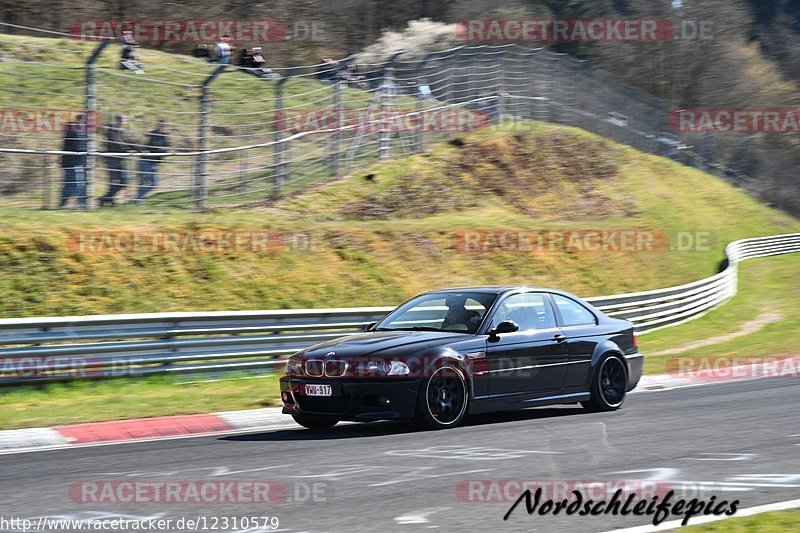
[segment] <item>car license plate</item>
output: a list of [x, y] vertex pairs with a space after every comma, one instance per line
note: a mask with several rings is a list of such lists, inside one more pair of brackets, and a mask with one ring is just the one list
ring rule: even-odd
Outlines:
[[332, 396], [332, 389], [331, 385], [311, 384], [305, 384], [305, 394], [309, 396]]

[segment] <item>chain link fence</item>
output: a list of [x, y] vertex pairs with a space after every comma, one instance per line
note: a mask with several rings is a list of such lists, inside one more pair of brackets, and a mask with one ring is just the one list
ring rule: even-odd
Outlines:
[[[59, 61], [49, 52], [45, 41], [0, 33], [0, 110], [3, 114], [0, 153], [0, 205], [45, 208], [84, 206], [91, 210], [115, 182], [115, 202], [170, 207], [211, 207], [268, 202], [371, 162], [423, 150], [427, 144], [495, 124], [527, 120], [546, 121], [579, 127], [619, 142], [721, 175], [741, 186], [750, 187], [755, 181], [740, 171], [720, 163], [711, 135], [682, 138], [667, 129], [669, 104], [566, 55], [519, 45], [458, 47], [408, 59], [399, 51], [377, 62], [365, 63], [355, 56], [292, 68], [245, 67], [145, 50], [138, 51], [143, 69], [123, 69], [118, 42], [89, 43], [58, 39]], [[85, 151], [71, 154], [85, 157], [85, 187], [65, 203], [62, 199], [65, 177], [65, 126], [80, 113], [89, 113]], [[108, 152], [107, 136], [117, 114], [126, 116], [124, 152]], [[158, 120], [163, 121], [170, 146], [157, 153], [146, 139]], [[154, 187], [141, 189], [143, 178], [152, 179], [153, 171], [144, 164], [149, 157], [160, 156]], [[748, 158], [742, 147], [728, 150], [744, 163]]]

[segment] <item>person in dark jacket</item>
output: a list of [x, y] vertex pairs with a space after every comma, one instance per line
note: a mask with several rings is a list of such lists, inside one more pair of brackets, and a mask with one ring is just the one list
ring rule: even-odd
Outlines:
[[[78, 206], [82, 208], [86, 208], [86, 164], [87, 156], [83, 154], [64, 154], [61, 158], [61, 164], [64, 171], [64, 182], [59, 207], [64, 208], [70, 197], [75, 196]], [[63, 151], [74, 152], [87, 152], [87, 123], [85, 115], [79, 114], [74, 122], [70, 122], [66, 127], [63, 147]]]
[[[136, 197], [135, 203], [139, 204], [149, 192], [157, 186], [158, 178], [157, 174], [159, 165], [162, 163], [163, 156], [143, 155], [139, 162], [139, 186]], [[165, 126], [165, 121], [162, 119], [157, 122], [155, 129], [149, 133], [143, 151], [153, 153], [164, 153], [168, 152], [169, 142]]]
[[[99, 199], [99, 206], [102, 207], [107, 205], [114, 206], [116, 194], [128, 185], [126, 162], [125, 158], [120, 156], [106, 156], [106, 164], [108, 168], [109, 184], [108, 192], [104, 196]], [[125, 118], [123, 115], [115, 115], [112, 125], [106, 127], [106, 139], [105, 151], [112, 153], [131, 153], [136, 151], [135, 144], [124, 134]]]

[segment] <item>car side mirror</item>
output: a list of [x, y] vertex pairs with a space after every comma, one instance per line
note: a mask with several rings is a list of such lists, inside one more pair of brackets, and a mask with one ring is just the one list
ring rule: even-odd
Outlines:
[[509, 333], [515, 332], [519, 330], [519, 325], [515, 322], [511, 320], [506, 320], [501, 322], [491, 330], [489, 331], [489, 335], [493, 337], [497, 336], [498, 334]]
[[364, 326], [363, 331], [366, 332], [372, 331], [372, 330], [377, 324], [377, 322], [371, 322]]

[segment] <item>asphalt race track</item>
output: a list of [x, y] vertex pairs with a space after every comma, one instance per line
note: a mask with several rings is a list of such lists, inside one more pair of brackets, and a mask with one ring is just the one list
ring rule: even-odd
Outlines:
[[[440, 432], [419, 432], [402, 423], [345, 424], [317, 435], [301, 429], [69, 449], [0, 456], [1, 500], [3, 517], [72, 517], [78, 519], [103, 517], [191, 517], [278, 516], [281, 531], [472, 531], [476, 530], [599, 531], [651, 523], [651, 517], [528, 516], [522, 503], [505, 523], [502, 519], [512, 502], [491, 503], [466, 501], [456, 491], [469, 480], [656, 480], [670, 486], [704, 490], [704, 498], [740, 499], [739, 509], [800, 498], [800, 413], [798, 409], [800, 382], [786, 377], [632, 394], [620, 412], [591, 415], [574, 406], [534, 409], [519, 413], [472, 418], [464, 427]], [[84, 480], [209, 480], [269, 480], [285, 484], [287, 502], [254, 504], [76, 503], [69, 494], [71, 484]], [[225, 531], [263, 531], [259, 528], [230, 528]]]

